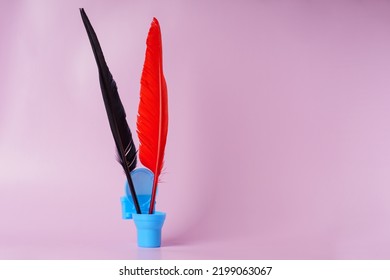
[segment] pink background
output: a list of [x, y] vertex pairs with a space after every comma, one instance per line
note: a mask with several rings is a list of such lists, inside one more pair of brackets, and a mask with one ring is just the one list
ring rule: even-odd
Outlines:
[[[26, 1], [0, 1], [0, 259], [125, 259], [130, 258], [201, 259], [390, 259], [390, 18], [390, 2], [383, 1], [110, 1], [72, 1], [24, 0]], [[139, 95], [139, 82], [144, 56], [146, 35], [153, 16], [159, 18], [163, 35], [165, 71], [169, 91], [170, 121], [166, 158], [166, 169], [158, 198], [157, 209], [167, 212], [162, 249], [144, 250], [136, 248], [135, 228], [132, 222], [122, 220], [119, 198], [123, 193], [124, 175], [115, 160], [115, 149], [100, 92], [97, 71], [91, 48], [79, 14], [78, 7], [84, 7], [96, 30], [128, 114], [128, 121], [134, 132]]]

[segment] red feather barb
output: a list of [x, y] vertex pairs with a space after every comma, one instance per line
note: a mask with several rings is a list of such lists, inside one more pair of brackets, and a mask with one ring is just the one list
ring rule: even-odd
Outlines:
[[149, 214], [153, 214], [158, 180], [160, 174], [163, 166], [164, 155], [168, 129], [168, 109], [167, 88], [165, 79], [163, 73], [162, 45], [161, 34], [159, 23], [154, 17], [149, 30], [146, 45], [147, 45], [143, 70], [141, 80], [140, 101], [138, 110], [137, 125], [137, 131], [140, 142], [139, 155], [141, 163], [148, 168], [154, 173], [154, 179], [150, 205], [149, 210]]

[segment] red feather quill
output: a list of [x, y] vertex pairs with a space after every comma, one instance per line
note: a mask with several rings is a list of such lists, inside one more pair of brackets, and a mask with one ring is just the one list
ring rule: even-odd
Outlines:
[[150, 169], [154, 174], [154, 179], [150, 205], [149, 210], [149, 214], [153, 214], [158, 180], [160, 174], [162, 169], [168, 128], [168, 111], [167, 88], [165, 79], [163, 73], [162, 45], [161, 34], [159, 23], [156, 18], [153, 18], [146, 42], [147, 46], [144, 65], [141, 80], [140, 101], [138, 110], [137, 127], [137, 131], [140, 142], [139, 154], [140, 160], [144, 166]]

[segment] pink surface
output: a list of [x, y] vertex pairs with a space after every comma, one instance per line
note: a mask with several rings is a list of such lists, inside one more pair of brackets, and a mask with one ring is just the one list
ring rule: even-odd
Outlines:
[[[390, 259], [390, 18], [390, 3], [383, 1], [229, 1], [116, 1], [115, 5], [93, 1], [25, 1], [0, 2], [0, 259], [125, 259], [129, 258], [210, 259]], [[85, 8], [96, 30], [128, 113], [128, 121], [134, 132], [146, 35], [153, 16], [159, 18], [163, 36], [165, 71], [169, 93], [170, 124], [166, 154], [166, 170], [158, 197], [157, 210], [168, 212], [163, 234], [163, 248], [154, 250], [138, 249], [135, 244], [135, 230], [132, 222], [122, 220], [119, 199], [123, 192], [124, 175], [115, 160], [115, 150], [100, 92], [96, 65], [79, 13], [78, 7]]]

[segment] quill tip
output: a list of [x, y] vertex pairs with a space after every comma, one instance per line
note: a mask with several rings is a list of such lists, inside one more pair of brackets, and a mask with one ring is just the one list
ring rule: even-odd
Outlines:
[[85, 8], [79, 8], [81, 17], [82, 17], [83, 21], [84, 21], [88, 18], [86, 13], [84, 9]]
[[152, 26], [155, 25], [159, 26], [159, 22], [156, 17], [153, 17], [152, 24]]

